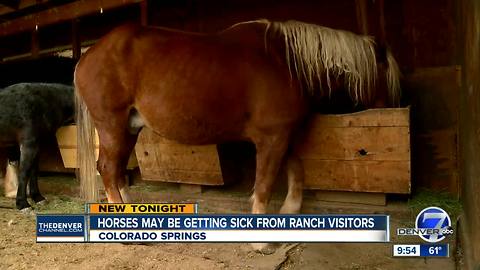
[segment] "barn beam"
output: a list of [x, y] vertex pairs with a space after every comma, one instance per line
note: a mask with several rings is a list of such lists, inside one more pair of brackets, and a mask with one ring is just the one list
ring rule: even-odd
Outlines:
[[148, 0], [142, 0], [140, 4], [140, 13], [141, 25], [146, 26], [149, 24], [148, 9]]
[[72, 55], [73, 59], [78, 60], [80, 59], [81, 55], [81, 42], [79, 32], [79, 19], [73, 19], [71, 23], [72, 27]]
[[9, 21], [0, 24], [0, 36], [4, 36], [35, 29], [36, 25], [40, 27], [74, 19], [83, 16], [95, 13], [100, 11], [100, 9], [107, 10], [127, 5], [141, 2], [143, 0], [92, 0], [88, 1], [77, 1], [54, 8], [25, 16]]
[[356, 13], [357, 23], [358, 30], [360, 34], [364, 35], [368, 35], [369, 31], [368, 20], [367, 21], [368, 15], [367, 9], [368, 10], [367, 0], [355, 0]]
[[3, 5], [13, 9], [18, 9], [20, 4], [20, 0], [0, 0], [0, 5]]
[[381, 40], [386, 44], [386, 31], [384, 9], [384, 0], [380, 0], [376, 1], [376, 7], [378, 15], [378, 22], [379, 26], [378, 35]]
[[40, 54], [40, 50], [39, 37], [38, 31], [34, 29], [31, 34], [31, 55], [33, 58], [37, 58]]

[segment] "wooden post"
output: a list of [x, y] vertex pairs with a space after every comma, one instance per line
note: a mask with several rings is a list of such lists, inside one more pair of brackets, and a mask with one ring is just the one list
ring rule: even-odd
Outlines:
[[321, 201], [336, 202], [361, 204], [386, 206], [386, 194], [384, 193], [355, 192], [331, 191], [316, 191], [315, 194], [316, 199]]
[[72, 55], [73, 59], [77, 60], [77, 62], [80, 58], [81, 54], [81, 43], [79, 35], [79, 20], [76, 18], [72, 20]]
[[31, 36], [31, 55], [33, 58], [37, 58], [39, 56], [40, 50], [38, 34], [38, 29], [36, 28], [32, 31]]
[[378, 36], [380, 40], [386, 43], [386, 31], [384, 13], [384, 0], [377, 0], [376, 2], [378, 17]]
[[368, 18], [367, 5], [367, 0], [355, 0], [356, 12], [358, 30], [360, 34], [367, 35], [369, 30], [367, 18]]
[[[38, 21], [38, 17], [39, 16], [35, 15], [35, 27], [31, 34], [31, 54], [32, 58], [35, 58], [39, 57], [40, 52], [39, 39], [38, 34], [39, 28]], [[36, 5], [40, 4], [41, 1], [40, 0], [36, 0]]]
[[142, 26], [146, 26], [149, 24], [148, 11], [148, 0], [142, 0], [144, 1], [140, 2], [140, 14], [141, 24]]

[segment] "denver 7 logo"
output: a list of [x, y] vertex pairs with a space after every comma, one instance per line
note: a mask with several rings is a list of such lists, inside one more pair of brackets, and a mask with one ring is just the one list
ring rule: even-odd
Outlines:
[[451, 228], [451, 221], [449, 216], [443, 209], [436, 207], [429, 207], [424, 209], [417, 215], [416, 222], [416, 229], [428, 229], [422, 231], [426, 232], [419, 235], [425, 241], [433, 243], [438, 242], [445, 239], [446, 235], [452, 234], [454, 232]]

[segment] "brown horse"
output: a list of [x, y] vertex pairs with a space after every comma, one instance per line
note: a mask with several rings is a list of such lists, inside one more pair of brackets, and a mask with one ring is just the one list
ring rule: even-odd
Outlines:
[[288, 170], [288, 193], [280, 213], [299, 213], [302, 200], [303, 170], [301, 164], [287, 156], [289, 145], [297, 131], [308, 118], [316, 98], [325, 96], [344, 87], [355, 102], [372, 106], [385, 103], [387, 97], [394, 103], [399, 97], [399, 74], [397, 64], [388, 50], [381, 56], [372, 39], [347, 32], [294, 21], [278, 22], [260, 20], [240, 23], [215, 34], [197, 34], [162, 28], [127, 25], [116, 28], [86, 52], [78, 63], [75, 74], [78, 108], [80, 177], [84, 194], [87, 200], [96, 200], [98, 194], [95, 185], [95, 162], [93, 152], [93, 121], [100, 139], [100, 150], [97, 168], [103, 179], [109, 202], [120, 203], [128, 200], [124, 175], [128, 158], [136, 142], [140, 130], [144, 125], [165, 138], [186, 144], [215, 144], [227, 141], [244, 140], [253, 142], [256, 147], [256, 177], [252, 199], [252, 213], [266, 213], [271, 190], [280, 167], [284, 161]]

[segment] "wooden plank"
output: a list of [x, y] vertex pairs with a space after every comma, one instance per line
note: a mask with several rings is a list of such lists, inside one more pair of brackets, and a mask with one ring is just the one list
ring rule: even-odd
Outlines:
[[72, 27], [72, 58], [78, 61], [80, 59], [81, 55], [81, 42], [79, 32], [79, 20], [77, 19], [73, 19], [71, 23]]
[[221, 170], [220, 163], [215, 145], [198, 146], [183, 145], [167, 140], [157, 135], [148, 129], [143, 129], [140, 134], [135, 149], [143, 179], [148, 180], [195, 184], [210, 185], [223, 185], [223, 180]]
[[145, 162], [143, 160], [139, 159], [140, 170], [142, 175], [142, 180], [159, 181], [169, 182], [176, 183], [180, 183], [202, 185], [224, 185], [221, 172], [198, 171], [194, 171], [187, 169], [182, 170], [178, 169], [165, 169], [161, 166], [145, 166]]
[[415, 160], [412, 169], [417, 186], [435, 190], [448, 191], [455, 196], [460, 196], [460, 184], [458, 160], [459, 96], [461, 92], [461, 69], [458, 65], [429, 68], [417, 68], [414, 73], [408, 74], [404, 80], [404, 90], [411, 94], [412, 110], [412, 128], [415, 132], [412, 138], [412, 156]]
[[18, 9], [20, 5], [21, 0], [0, 0], [0, 5], [3, 5], [13, 9]]
[[334, 115], [314, 115], [310, 123], [310, 129], [321, 129], [329, 127], [400, 127], [409, 127], [409, 108], [387, 108], [385, 109], [372, 109], [355, 113]]
[[385, 21], [385, 13], [384, 0], [378, 0], [375, 2], [376, 6], [376, 10], [378, 14], [378, 30], [377, 37], [383, 44], [387, 44], [386, 32]]
[[14, 12], [22, 9], [31, 7], [37, 4], [37, 0], [21, 0], [17, 10], [10, 7], [0, 7], [0, 15], [2, 15]]
[[314, 128], [310, 129], [308, 133], [295, 147], [297, 155], [306, 159], [328, 159], [349, 160], [406, 161], [410, 160], [410, 132], [408, 127], [377, 127], [325, 128], [321, 129], [318, 127], [322, 123], [318, 123]]
[[140, 2], [140, 14], [141, 24], [142, 26], [146, 26], [149, 24], [148, 11], [148, 0], [144, 0]]
[[[62, 158], [65, 168], [78, 168], [77, 163], [77, 133], [75, 125], [70, 125], [68, 126], [64, 126], [58, 129], [56, 135], [58, 144]], [[138, 167], [138, 162], [134, 152], [132, 151], [127, 165], [127, 169], [132, 169]], [[99, 154], [98, 146], [99, 142], [97, 134], [95, 139], [96, 147], [96, 158], [98, 158], [98, 152]]]
[[35, 29], [36, 24], [40, 28], [44, 26], [70, 20], [76, 18], [98, 12], [102, 9], [104, 11], [126, 5], [137, 3], [143, 0], [91, 0], [89, 1], [77, 1], [50, 9], [16, 19], [9, 21], [0, 24], [0, 36], [10, 35], [16, 33]]
[[410, 162], [411, 158], [410, 145], [409, 108], [401, 108], [397, 109], [381, 109], [369, 110], [351, 114], [337, 115], [315, 115], [303, 134], [295, 144], [294, 150], [297, 156], [303, 161], [305, 173], [305, 188], [310, 189], [387, 193], [410, 193]]
[[328, 191], [316, 191], [315, 194], [317, 200], [335, 202], [352, 203], [372, 205], [379, 205], [383, 206], [386, 205], [386, 194], [382, 193], [376, 193], [354, 192]]
[[359, 33], [363, 35], [368, 35], [369, 33], [368, 28], [368, 24], [367, 17], [368, 19], [367, 4], [367, 0], [355, 0], [356, 13], [357, 19], [357, 25]]
[[31, 33], [31, 55], [33, 58], [37, 58], [38, 57], [40, 53], [39, 36], [38, 32], [35, 28]]
[[217, 171], [219, 164], [218, 158], [216, 156], [216, 146], [189, 146], [168, 142], [166, 143], [147, 144], [149, 143], [142, 144], [137, 147], [139, 156], [143, 156], [144, 160], [149, 158], [149, 156], [153, 156], [155, 162], [162, 165], [162, 168], [168, 170], [181, 170], [187, 168], [193, 171]]
[[368, 192], [408, 194], [411, 190], [410, 181], [410, 161], [359, 161], [329, 160], [302, 159], [305, 172], [305, 188], [310, 189]]

